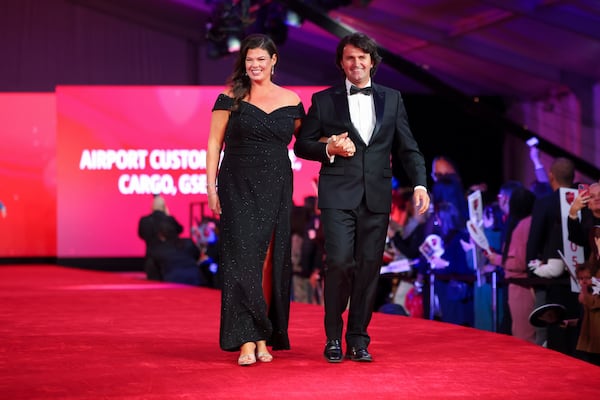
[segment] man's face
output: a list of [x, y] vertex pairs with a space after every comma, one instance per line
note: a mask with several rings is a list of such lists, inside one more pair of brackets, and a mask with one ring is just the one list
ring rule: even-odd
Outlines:
[[369, 53], [366, 53], [362, 50], [350, 44], [349, 44], [344, 47], [341, 61], [341, 67], [349, 81], [353, 84], [359, 87], [364, 87], [368, 82], [370, 78], [370, 72], [374, 65], [373, 61]]
[[590, 199], [588, 205], [589, 209], [595, 213], [600, 213], [600, 183], [595, 183], [589, 186], [589, 191]]
[[577, 279], [580, 285], [585, 286], [589, 286], [591, 283], [591, 279], [592, 277], [590, 271], [586, 270], [577, 273]]

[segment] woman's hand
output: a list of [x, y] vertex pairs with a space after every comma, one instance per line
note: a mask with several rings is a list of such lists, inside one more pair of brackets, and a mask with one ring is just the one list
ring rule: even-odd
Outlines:
[[215, 214], [221, 214], [222, 212], [219, 198], [217, 192], [210, 192], [208, 194], [207, 193], [209, 209]]
[[484, 250], [483, 253], [488, 259], [490, 263], [497, 266], [501, 266], [502, 264], [502, 256], [492, 251], [487, 252], [489, 251]]

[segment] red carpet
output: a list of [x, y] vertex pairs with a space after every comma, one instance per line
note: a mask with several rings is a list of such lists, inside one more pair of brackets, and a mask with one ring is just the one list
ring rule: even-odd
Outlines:
[[398, 316], [376, 314], [371, 325], [373, 364], [347, 362], [331, 365], [321, 355], [324, 343], [321, 306], [292, 303], [290, 331], [293, 350], [274, 353], [275, 362], [243, 368], [236, 365], [237, 354], [223, 352], [218, 348], [219, 292], [208, 289], [147, 282], [138, 274], [123, 274], [80, 270], [53, 266], [1, 266], [0, 271], [0, 395], [3, 399], [319, 399], [593, 399], [599, 395], [600, 368], [546, 349], [507, 336], [435, 322]]

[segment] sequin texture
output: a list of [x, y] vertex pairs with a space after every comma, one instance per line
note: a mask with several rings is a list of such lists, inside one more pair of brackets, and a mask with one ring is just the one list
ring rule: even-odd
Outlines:
[[[220, 256], [223, 279], [220, 330], [220, 345], [223, 350], [237, 351], [244, 342], [266, 340], [275, 349], [289, 349], [288, 326], [291, 271], [290, 250], [290, 220], [292, 204], [292, 172], [287, 147], [292, 138], [295, 120], [304, 116], [303, 105], [281, 107], [268, 114], [248, 102], [242, 102], [237, 110], [231, 112], [225, 136], [225, 150], [218, 177], [218, 192], [222, 210], [220, 225]], [[273, 243], [272, 292], [269, 311], [263, 294], [262, 281], [263, 263], [272, 237]], [[218, 98], [213, 109], [230, 110], [233, 104], [232, 99], [222, 94]]]

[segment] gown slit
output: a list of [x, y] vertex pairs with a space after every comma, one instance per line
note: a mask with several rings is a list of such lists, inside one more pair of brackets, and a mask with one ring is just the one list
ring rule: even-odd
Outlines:
[[270, 310], [271, 299], [272, 295], [272, 286], [273, 278], [272, 280], [273, 266], [273, 255], [274, 237], [272, 237], [268, 247], [263, 265], [262, 282], [264, 297], [266, 304], [268, 310]]

